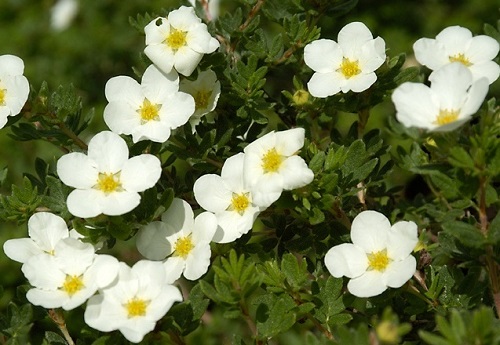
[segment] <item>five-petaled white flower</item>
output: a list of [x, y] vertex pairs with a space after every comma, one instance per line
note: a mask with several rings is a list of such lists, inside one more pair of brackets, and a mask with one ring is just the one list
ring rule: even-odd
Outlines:
[[84, 316], [85, 322], [91, 327], [104, 332], [119, 330], [127, 340], [136, 343], [140, 342], [146, 334], [154, 329], [157, 321], [165, 315], [174, 303], [182, 301], [182, 296], [178, 288], [174, 287], [167, 277], [163, 264], [159, 262], [140, 260], [132, 268], [121, 262], [117, 279], [109, 286], [96, 295], [89, 299]]
[[139, 193], [155, 185], [161, 175], [161, 161], [156, 157], [149, 154], [143, 154], [130, 158], [128, 148], [124, 140], [117, 134], [107, 131], [103, 131], [94, 136], [88, 144], [88, 154], [75, 152], [64, 155], [57, 161], [57, 172], [62, 182], [67, 185], [76, 188], [69, 195], [67, 199], [67, 205], [69, 212], [76, 216], [85, 218], [94, 217], [102, 213], [108, 215], [120, 215], [128, 212], [135, 208], [140, 202], [140, 197]]
[[157, 142], [165, 142], [170, 136], [172, 130], [186, 123], [195, 110], [195, 103], [192, 96], [183, 92], [179, 92], [179, 81], [178, 74], [174, 71], [164, 74], [151, 64], [146, 70], [143, 75], [141, 84], [128, 76], [118, 76], [112, 78], [106, 83], [105, 94], [109, 103], [104, 110], [104, 120], [111, 130], [118, 134], [131, 134], [134, 142], [147, 139]]
[[470, 69], [472, 73], [474, 81], [483, 77], [487, 78], [490, 84], [497, 80], [500, 74], [500, 66], [493, 60], [497, 55], [499, 51], [499, 43], [491, 37], [484, 35], [480, 35], [473, 37], [471, 31], [466, 28], [458, 26], [452, 26], [446, 28], [439, 33], [435, 39], [421, 38], [414, 43], [413, 48], [417, 61], [434, 71], [450, 63], [459, 62]]
[[210, 264], [210, 258], [211, 254], [210, 243], [217, 228], [217, 220], [214, 214], [205, 211], [195, 218], [191, 207], [185, 200], [175, 198], [167, 211], [162, 214], [161, 221], [152, 222], [140, 229], [137, 234], [136, 242], [139, 252], [149, 260], [162, 260], [169, 256], [165, 262], [165, 268], [173, 279], [177, 279], [183, 274], [186, 279], [193, 280], [199, 279], [202, 275], [206, 273]]
[[362, 22], [352, 22], [341, 29], [338, 35], [338, 43], [332, 40], [326, 39], [317, 40], [306, 45], [304, 52], [304, 61], [315, 72], [307, 85], [311, 95], [322, 98], [336, 94], [341, 91], [345, 93], [349, 91], [361, 92], [369, 88], [377, 79], [375, 72], [385, 61], [385, 41], [379, 37], [374, 39], [369, 29]]
[[250, 190], [246, 188], [243, 176], [244, 162], [244, 154], [240, 153], [227, 159], [222, 168], [221, 175], [209, 174], [201, 176], [195, 183], [193, 189], [195, 197], [200, 206], [206, 210], [214, 213], [217, 219], [218, 227], [213, 239], [214, 242], [221, 243], [228, 243], [233, 241], [245, 234], [251, 229], [257, 216], [263, 209], [257, 206], [252, 203], [252, 194]]
[[7, 122], [8, 116], [14, 116], [20, 113], [28, 98], [29, 92], [29, 83], [27, 79], [23, 74], [24, 70], [24, 64], [23, 60], [16, 56], [12, 55], [0, 55], [0, 128], [3, 128]]
[[355, 217], [352, 223], [351, 234], [352, 244], [346, 243], [335, 246], [328, 251], [325, 257], [325, 264], [328, 270], [333, 276], [338, 278], [344, 276], [351, 278], [347, 286], [349, 292], [358, 297], [369, 297], [378, 295], [385, 291], [387, 287], [398, 288], [411, 278], [416, 269], [416, 260], [411, 254], [418, 241], [418, 233], [415, 222], [400, 221], [391, 226], [389, 220], [381, 213], [374, 211], [363, 211]]
[[41, 306], [45, 308], [57, 308], [61, 307], [66, 310], [71, 310], [82, 304], [100, 288], [103, 288], [111, 283], [117, 275], [119, 265], [117, 259], [109, 255], [101, 255], [95, 254], [95, 249], [91, 244], [82, 242], [73, 238], [63, 238], [56, 243], [54, 255], [39, 254], [30, 258], [22, 267], [23, 273], [33, 287], [27, 293], [26, 297], [32, 304]]
[[407, 127], [413, 126], [434, 131], [450, 131], [456, 129], [471, 118], [480, 107], [488, 91], [488, 81], [485, 77], [474, 82], [471, 72], [463, 64], [456, 62], [445, 66], [434, 72], [429, 78], [431, 82], [430, 87], [420, 83], [406, 82], [397, 87], [392, 94], [392, 100], [396, 106], [396, 118]]
[[150, 60], [163, 72], [168, 73], [174, 68], [179, 73], [188, 77], [192, 73], [202, 59], [203, 55], [214, 52], [219, 46], [219, 42], [209, 34], [207, 27], [196, 15], [192, 7], [181, 6], [180, 8], [169, 13], [167, 18], [159, 17], [151, 21], [144, 29], [146, 36], [146, 47], [144, 51]]
[[54, 255], [56, 244], [62, 239], [70, 237], [77, 238], [81, 236], [74, 230], [69, 231], [65, 222], [61, 217], [47, 212], [39, 212], [32, 215], [28, 221], [28, 232], [29, 238], [11, 239], [6, 241], [3, 247], [4, 251], [9, 258], [18, 262], [25, 263], [33, 256], [44, 253], [48, 255]]
[[258, 139], [246, 146], [244, 150], [245, 156], [243, 172], [246, 185], [252, 193], [253, 204], [262, 207], [267, 207], [279, 198], [283, 190], [290, 190], [302, 187], [310, 183], [313, 179], [314, 175], [305, 162], [297, 153], [304, 144], [305, 132], [304, 128], [294, 128], [288, 130], [277, 132], [271, 132]]
[[206, 71], [200, 72], [197, 79], [193, 81], [186, 79], [182, 80], [179, 87], [181, 91], [188, 93], [193, 96], [195, 103], [195, 110], [189, 121], [194, 128], [199, 123], [202, 116], [214, 110], [216, 106], [221, 90], [220, 82], [217, 79], [217, 75], [211, 69]]

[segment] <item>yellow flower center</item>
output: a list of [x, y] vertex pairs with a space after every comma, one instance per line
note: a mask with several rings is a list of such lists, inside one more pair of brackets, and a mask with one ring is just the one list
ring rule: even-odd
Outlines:
[[358, 61], [352, 61], [347, 58], [344, 57], [341, 64], [340, 68], [337, 70], [339, 71], [343, 74], [346, 79], [348, 79], [356, 75], [361, 73], [361, 69], [359, 67]]
[[170, 33], [165, 40], [166, 44], [174, 50], [177, 50], [186, 45], [186, 40], [187, 32], [175, 29], [171, 27]]
[[239, 194], [233, 193], [231, 204], [227, 210], [239, 212], [238, 213], [242, 216], [245, 211], [249, 206], [250, 202], [250, 201], [248, 197], [250, 193], [245, 193]]
[[67, 275], [65, 280], [61, 289], [66, 292], [69, 296], [72, 296], [77, 292], [83, 288], [84, 288], [84, 285], [82, 280], [82, 276], [68, 275]]
[[179, 238], [176, 242], [174, 246], [174, 251], [176, 255], [181, 257], [185, 259], [194, 247], [194, 245], [191, 239], [191, 235], [187, 235], [189, 236]]
[[460, 53], [453, 56], [449, 56], [449, 61], [452, 62], [459, 62], [468, 67], [472, 65], [472, 63], [467, 59], [463, 53]]
[[141, 118], [141, 123], [143, 124], [149, 121], [153, 120], [158, 121], [159, 117], [158, 113], [161, 108], [161, 104], [153, 104], [146, 98], [145, 98], [142, 105], [137, 111], [139, 114]]
[[387, 255], [387, 250], [385, 249], [383, 250], [378, 252], [367, 254], [368, 259], [369, 263], [369, 269], [380, 271], [384, 271], [387, 267], [390, 261], [389, 257]]
[[269, 150], [268, 150], [266, 154], [263, 156], [262, 161], [262, 167], [264, 171], [264, 173], [274, 172], [278, 171], [279, 168], [284, 159], [276, 150], [277, 149], [273, 148]]
[[458, 119], [459, 114], [459, 110], [455, 110], [441, 109], [439, 112], [439, 114], [434, 122], [434, 124], [441, 125], [445, 125], [454, 122]]
[[149, 301], [144, 300], [136, 297], [135, 297], [130, 300], [124, 305], [126, 310], [127, 310], [127, 314], [128, 318], [131, 318], [139, 316], [145, 316], [147, 307], [149, 305]]
[[198, 92], [197, 92], [195, 96], [194, 95], [195, 105], [195, 109], [203, 109], [207, 108], [209, 99], [212, 94], [212, 92], [207, 90], [208, 91], [204, 91], [202, 90]]
[[115, 191], [121, 191], [122, 189], [119, 177], [119, 172], [115, 174], [109, 173], [100, 173], [98, 174], [98, 178], [97, 185], [94, 187], [102, 191], [106, 194], [108, 194]]
[[5, 105], [6, 89], [0, 89], [0, 106], [4, 106]]

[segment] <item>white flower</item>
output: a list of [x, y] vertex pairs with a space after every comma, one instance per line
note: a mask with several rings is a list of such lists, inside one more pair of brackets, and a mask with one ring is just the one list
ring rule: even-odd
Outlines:
[[305, 162], [297, 153], [304, 144], [305, 130], [302, 128], [296, 128], [279, 132], [271, 132], [256, 140], [245, 147], [244, 175], [246, 186], [251, 190], [254, 204], [263, 207], [267, 207], [279, 198], [283, 190], [289, 190], [302, 187], [310, 183], [313, 179], [314, 175]]
[[44, 253], [48, 255], [54, 255], [56, 244], [62, 239], [70, 237], [77, 238], [81, 236], [74, 230], [69, 231], [65, 222], [62, 218], [53, 214], [46, 212], [39, 212], [32, 215], [28, 221], [28, 232], [29, 238], [12, 239], [5, 242], [3, 247], [4, 251], [9, 258], [18, 262], [25, 263], [33, 256]]
[[421, 38], [414, 43], [413, 48], [417, 61], [434, 71], [448, 64], [455, 62], [459, 62], [470, 69], [472, 73], [474, 82], [483, 77], [487, 78], [490, 84], [494, 82], [499, 77], [500, 71], [500, 67], [496, 62], [492, 61], [497, 55], [499, 51], [499, 43], [491, 37], [484, 35], [480, 35], [473, 37], [471, 31], [466, 28], [458, 26], [452, 26], [446, 28], [439, 33], [435, 39]]
[[23, 75], [24, 69], [24, 64], [23, 60], [16, 56], [10, 55], [0, 55], [0, 128], [3, 128], [7, 122], [8, 116], [14, 116], [20, 113], [28, 98], [30, 89], [28, 79]]
[[210, 243], [217, 228], [217, 220], [213, 213], [203, 212], [195, 218], [191, 207], [186, 201], [175, 198], [167, 211], [162, 214], [162, 221], [153, 222], [141, 228], [137, 234], [136, 242], [139, 252], [148, 259], [155, 260], [162, 260], [172, 254], [165, 262], [165, 269], [169, 270], [168, 274], [176, 279], [182, 274], [189, 280], [196, 280], [206, 273], [210, 264], [210, 258], [211, 254]]
[[243, 176], [244, 158], [244, 154], [240, 153], [227, 159], [222, 167], [221, 176], [213, 174], [202, 175], [194, 184], [193, 190], [196, 200], [200, 206], [206, 210], [214, 213], [217, 219], [218, 227], [213, 239], [214, 242], [221, 243], [227, 243], [235, 240], [248, 232], [252, 227], [257, 215], [264, 209], [257, 206], [252, 203], [252, 194], [250, 190], [246, 188]]
[[150, 22], [144, 29], [146, 36], [146, 47], [144, 52], [153, 63], [163, 72], [168, 73], [174, 68], [182, 75], [189, 76], [194, 70], [205, 54], [214, 52], [219, 46], [219, 42], [209, 34], [207, 27], [196, 15], [192, 7], [181, 6], [180, 8], [169, 13], [167, 18], [158, 17]]
[[139, 193], [155, 185], [161, 175], [161, 161], [156, 157], [149, 154], [142, 154], [129, 159], [128, 147], [123, 139], [117, 134], [107, 131], [103, 131], [94, 136], [89, 142], [87, 155], [75, 152], [64, 155], [57, 161], [57, 172], [62, 182], [67, 185], [76, 188], [69, 195], [67, 201], [68, 210], [75, 216], [85, 218], [94, 217], [102, 213], [108, 215], [120, 215], [128, 212], [135, 208], [140, 202], [140, 197]]
[[73, 238], [64, 238], [56, 243], [54, 256], [41, 254], [31, 257], [22, 267], [23, 272], [33, 288], [28, 291], [26, 297], [32, 304], [41, 306], [45, 308], [57, 308], [61, 307], [66, 310], [71, 310], [82, 304], [100, 288], [107, 286], [113, 281], [118, 272], [118, 261], [112, 256], [95, 254], [94, 248], [91, 244], [82, 242]]
[[91, 327], [104, 332], [119, 330], [127, 340], [136, 343], [140, 342], [144, 336], [155, 328], [156, 322], [164, 316], [174, 303], [182, 301], [182, 296], [178, 288], [174, 287], [167, 279], [162, 263], [143, 260], [138, 262], [131, 268], [121, 262], [118, 277], [111, 285], [104, 289], [97, 295], [89, 299], [84, 316], [85, 322]]
[[304, 48], [304, 61], [315, 72], [308, 83], [308, 89], [311, 95], [322, 98], [336, 94], [341, 91], [345, 93], [351, 90], [355, 92], [361, 92], [369, 88], [377, 79], [375, 72], [385, 61], [385, 41], [379, 37], [374, 39], [369, 29], [362, 22], [353, 22], [343, 27], [338, 35], [338, 43], [332, 40], [324, 39], [313, 41]]
[[395, 105], [397, 119], [407, 127], [413, 126], [434, 131], [450, 131], [456, 129], [471, 118], [480, 107], [488, 91], [488, 82], [486, 78], [482, 78], [474, 82], [471, 72], [463, 64], [456, 62], [445, 66], [433, 73], [429, 78], [431, 82], [430, 87], [420, 83], [406, 82], [397, 87], [392, 94], [392, 100]]
[[402, 221], [395, 223], [392, 227], [388, 219], [381, 213], [374, 211], [363, 211], [354, 218], [351, 228], [351, 234], [352, 244], [346, 243], [335, 246], [328, 251], [325, 257], [325, 264], [329, 272], [336, 278], [344, 276], [351, 278], [347, 286], [348, 290], [354, 295], [360, 297], [369, 297], [379, 295], [389, 287], [398, 288], [411, 278], [416, 269], [416, 259], [410, 255], [418, 242], [417, 225], [413, 222]]
[[189, 94], [195, 99], [195, 110], [189, 121], [193, 127], [199, 123], [202, 116], [214, 110], [220, 95], [221, 89], [220, 83], [217, 79], [217, 75], [212, 70], [208, 70], [199, 73], [197, 80], [192, 81], [185, 79], [180, 82], [180, 90]]
[[128, 76], [120, 76], [112, 78], [106, 83], [105, 94], [109, 103], [104, 110], [104, 120], [111, 130], [118, 134], [131, 134], [134, 142], [147, 139], [157, 142], [165, 142], [170, 136], [172, 130], [186, 123], [195, 110], [195, 103], [193, 97], [187, 93], [179, 92], [179, 81], [178, 74], [174, 71], [164, 75], [154, 65], [150, 65], [143, 74], [141, 85]]
[[60, 31], [65, 30], [71, 23], [77, 14], [79, 6], [78, 0], [58, 0], [51, 9], [51, 26], [53, 30]]

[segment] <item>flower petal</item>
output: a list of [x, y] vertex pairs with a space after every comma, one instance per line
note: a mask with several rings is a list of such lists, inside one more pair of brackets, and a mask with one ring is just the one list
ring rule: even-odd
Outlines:
[[118, 135], [109, 131], [102, 131], [95, 135], [90, 141], [88, 145], [88, 157], [96, 162], [99, 172], [112, 173], [116, 173], [121, 170], [123, 165], [128, 159], [129, 151], [126, 142]]
[[391, 263], [383, 274], [383, 280], [386, 285], [390, 287], [397, 288], [401, 287], [405, 283], [412, 277], [416, 270], [416, 259], [411, 255], [401, 261], [396, 261]]
[[360, 276], [352, 279], [348, 282], [347, 287], [350, 293], [358, 297], [362, 297], [363, 298], [376, 296], [384, 292], [387, 288], [382, 278], [382, 274], [377, 270], [367, 271], [367, 272]]
[[161, 218], [163, 222], [167, 223], [168, 225], [177, 230], [180, 230], [184, 228], [189, 229], [191, 232], [194, 225], [194, 214], [191, 207], [187, 202], [183, 200], [178, 198], [174, 198], [169, 208], [163, 213]]
[[172, 253], [172, 248], [169, 241], [166, 238], [168, 234], [165, 223], [156, 221], [141, 227], [137, 233], [136, 238], [136, 245], [139, 252], [146, 258], [152, 260], [162, 260]]
[[313, 75], [307, 84], [308, 90], [312, 96], [316, 97], [323, 98], [334, 95], [341, 91], [341, 87], [344, 85], [345, 81], [341, 73], [334, 71], [333, 72], [323, 73], [318, 72], [313, 74]]
[[368, 269], [368, 259], [365, 252], [358, 246], [349, 243], [345, 243], [333, 247], [327, 252], [324, 259], [325, 265], [332, 276], [339, 278], [340, 277], [345, 276], [349, 278], [354, 278], [363, 274]]
[[402, 221], [395, 223], [391, 228], [387, 240], [387, 254], [390, 259], [397, 261], [402, 260], [408, 256], [414, 249], [418, 242], [418, 233], [417, 226], [414, 222], [410, 221]]
[[57, 173], [61, 181], [68, 186], [81, 189], [88, 189], [93, 187], [98, 182], [98, 172], [96, 164], [91, 158], [82, 153], [75, 152], [63, 155], [57, 162]]
[[141, 155], [133, 157], [124, 163], [120, 176], [120, 180], [124, 189], [128, 191], [137, 192], [141, 192], [152, 187], [156, 184], [160, 177], [162, 169], [160, 160], [156, 156], [149, 154], [141, 154]]
[[307, 44], [304, 49], [304, 61], [314, 72], [327, 73], [332, 72], [338, 69], [342, 61], [343, 55], [342, 49], [338, 43], [332, 40], [326, 39], [319, 39]]
[[69, 236], [69, 231], [64, 220], [60, 217], [48, 212], [39, 212], [31, 216], [28, 222], [28, 231], [29, 235], [38, 246], [44, 251], [49, 252], [53, 251], [56, 245], [60, 240]]
[[208, 211], [215, 212], [220, 212], [225, 210], [231, 205], [232, 193], [227, 187], [222, 177], [214, 174], [208, 174], [202, 176], [195, 181], [193, 188], [195, 199], [202, 208]]
[[363, 211], [354, 218], [351, 228], [351, 237], [353, 244], [354, 244], [360, 247], [367, 253], [377, 252], [386, 248], [388, 232], [391, 228], [391, 224], [385, 215], [375, 211], [370, 210], [366, 211]]

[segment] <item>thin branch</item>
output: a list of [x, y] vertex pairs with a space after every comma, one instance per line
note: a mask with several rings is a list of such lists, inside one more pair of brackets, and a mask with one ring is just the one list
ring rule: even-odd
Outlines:
[[49, 309], [48, 311], [48, 315], [57, 326], [63, 335], [66, 341], [69, 345], [75, 345], [75, 344], [70, 335], [66, 327], [66, 324], [63, 316], [61, 311], [54, 309]]
[[244, 31], [249, 25], [259, 11], [263, 4], [264, 4], [265, 0], [258, 0], [254, 6], [250, 11], [246, 20], [239, 28], [240, 31]]

